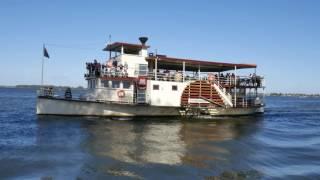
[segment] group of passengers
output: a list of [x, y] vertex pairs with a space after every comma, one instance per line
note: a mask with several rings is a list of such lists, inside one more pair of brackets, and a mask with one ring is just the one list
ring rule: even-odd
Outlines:
[[226, 85], [233, 85], [235, 81], [235, 74], [233, 73], [229, 74], [231, 73], [226, 73], [224, 76], [224, 73], [220, 73], [220, 74], [215, 73], [214, 76], [213, 80], [212, 78], [212, 74], [208, 74], [208, 79], [214, 81], [219, 81], [217, 82], [222, 83]]
[[105, 73], [105, 75], [113, 77], [127, 77], [128, 75], [128, 64], [126, 62], [123, 64], [117, 62], [119, 61], [113, 60], [115, 61], [109, 60], [103, 68]]
[[101, 69], [102, 65], [99, 63], [98, 63], [96, 59], [95, 59], [93, 63], [86, 63], [86, 68], [88, 71], [90, 73], [85, 76], [95, 76], [97, 77], [101, 75]]
[[214, 77], [212, 73], [209, 73], [208, 76], [208, 80], [218, 82], [223, 85], [233, 85], [236, 83], [241, 86], [255, 86], [260, 87], [261, 85], [261, 77], [256, 75], [255, 73], [249, 75], [249, 77], [244, 77], [242, 78], [238, 76], [236, 77], [234, 73], [225, 73], [227, 74], [221, 73], [216, 73], [215, 72]]
[[255, 86], [260, 87], [261, 85], [261, 77], [256, 75], [255, 73], [249, 75], [249, 77], [242, 77], [242, 78], [238, 76], [236, 78], [234, 73], [228, 73], [225, 75], [222, 73], [220, 73], [220, 76], [216, 74], [215, 75], [215, 79], [216, 81], [219, 76], [218, 82], [224, 85], [233, 85], [236, 83], [241, 86]]
[[248, 79], [246, 79], [246, 85], [250, 86], [254, 86], [261, 87], [262, 83], [261, 85], [261, 77], [256, 75], [255, 73], [251, 74], [250, 74]]
[[89, 73], [85, 76], [94, 76], [98, 77], [102, 75], [103, 74], [108, 76], [117, 77], [127, 77], [128, 75], [127, 71], [128, 67], [128, 65], [126, 62], [123, 66], [123, 64], [119, 64], [118, 61], [108, 61], [106, 64], [106, 65], [98, 63], [96, 59], [95, 59], [93, 63], [86, 63], [86, 67]]
[[164, 69], [157, 70], [157, 75], [156, 77], [154, 72], [153, 76], [152, 74], [152, 79], [155, 79], [157, 77], [157, 80], [166, 81], [178, 81], [176, 82], [182, 81], [183, 75], [181, 71], [169, 71], [168, 69], [162, 70]]

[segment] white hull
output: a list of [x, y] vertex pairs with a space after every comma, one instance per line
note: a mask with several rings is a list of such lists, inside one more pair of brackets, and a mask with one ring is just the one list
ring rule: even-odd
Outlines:
[[38, 97], [37, 102], [37, 114], [42, 115], [40, 114], [51, 115], [72, 115], [95, 116], [123, 116], [127, 117], [134, 116], [180, 116], [179, 108], [173, 107], [165, 107], [142, 105], [120, 104], [88, 101], [70, 100], [60, 99], [46, 98]]
[[225, 108], [209, 109], [209, 114], [213, 116], [233, 116], [250, 115], [255, 114], [264, 113], [264, 107], [251, 107], [247, 108]]
[[[174, 107], [167, 107], [155, 106], [143, 105], [121, 104], [98, 102], [90, 101], [70, 100], [62, 99], [48, 98], [38, 97], [37, 102], [37, 106], [36, 111], [38, 115], [55, 115], [94, 116], [120, 116], [124, 117], [141, 116], [180, 116], [183, 114], [180, 108]], [[229, 116], [250, 115], [259, 113], [263, 113], [263, 107], [256, 107], [252, 108], [221, 108], [209, 109], [208, 111], [211, 116]]]

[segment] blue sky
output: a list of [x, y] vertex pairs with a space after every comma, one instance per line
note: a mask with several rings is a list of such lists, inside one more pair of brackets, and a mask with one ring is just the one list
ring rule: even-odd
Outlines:
[[106, 53], [101, 50], [105, 45], [111, 33], [113, 41], [138, 42], [138, 37], [142, 35], [149, 37], [150, 50], [157, 49], [159, 53], [180, 57], [239, 63], [254, 63], [258, 65], [257, 73], [264, 75], [267, 79], [267, 92], [293, 92], [320, 93], [320, 10], [320, 1], [298, 0], [232, 1], [200, 1], [133, 1], [129, 0], [113, 1], [66, 1], [62, 0], [48, 1], [1, 0], [0, 5], [0, 60], [1, 64], [0, 79], [0, 85], [33, 84], [40, 84], [41, 75], [42, 44], [46, 43], [51, 58], [45, 62], [45, 82], [48, 84], [77, 86], [86, 84], [83, 75], [85, 71], [85, 62], [95, 58], [101, 61], [106, 61]]

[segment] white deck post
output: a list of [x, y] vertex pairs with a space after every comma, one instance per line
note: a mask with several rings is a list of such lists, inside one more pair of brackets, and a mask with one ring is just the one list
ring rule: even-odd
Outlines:
[[237, 76], [236, 71], [237, 73], [237, 68], [235, 65], [234, 70], [235, 77], [234, 81], [235, 85], [234, 90], [234, 107], [238, 106], [236, 105], [237, 101], [237, 100], [236, 97], [237, 99], [236, 93], [237, 87], [236, 89], [237, 81]]
[[121, 49], [121, 55], [125, 54], [124, 53], [124, 48], [122, 44]]
[[155, 80], [157, 80], [157, 69], [158, 71], [157, 65], [158, 57], [156, 57], [155, 60]]
[[185, 80], [185, 61], [183, 61], [183, 83]]
[[200, 64], [198, 67], [198, 80], [201, 80], [200, 73], [201, 73], [200, 68]]
[[44, 57], [42, 57], [42, 64], [41, 77], [41, 86], [43, 86], [43, 78], [44, 64]]
[[[255, 97], [258, 97], [257, 88], [256, 84], [257, 85], [256, 79], [255, 82], [253, 85], [255, 88]], [[256, 72], [256, 68], [255, 67], [254, 72], [255, 78], [256, 78], [258, 77], [257, 76]]]

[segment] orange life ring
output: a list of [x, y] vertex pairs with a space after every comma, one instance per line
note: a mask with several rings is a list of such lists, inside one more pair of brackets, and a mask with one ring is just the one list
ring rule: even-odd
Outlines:
[[119, 98], [123, 98], [125, 95], [125, 91], [123, 90], [119, 90], [117, 93], [117, 94]]

